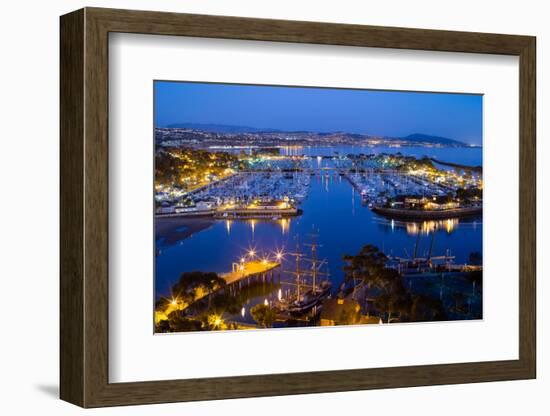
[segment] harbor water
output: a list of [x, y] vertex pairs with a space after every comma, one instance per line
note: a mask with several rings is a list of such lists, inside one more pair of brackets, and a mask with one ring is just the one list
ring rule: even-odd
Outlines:
[[[224, 273], [232, 270], [232, 262], [238, 262], [248, 250], [252, 249], [260, 256], [273, 257], [276, 251], [295, 251], [297, 244], [310, 243], [312, 234], [317, 234], [318, 257], [327, 261], [333, 293], [337, 290], [344, 277], [342, 257], [347, 254], [356, 254], [364, 245], [373, 244], [389, 256], [412, 257], [414, 252], [418, 256], [426, 256], [430, 250], [432, 256], [448, 255], [455, 256], [454, 263], [459, 264], [467, 263], [471, 252], [482, 252], [482, 218], [458, 219], [421, 223], [392, 220], [379, 216], [363, 205], [359, 194], [346, 179], [335, 171], [319, 172], [312, 176], [308, 194], [300, 207], [303, 211], [302, 215], [290, 218], [262, 220], [190, 219], [173, 220], [169, 227], [158, 227], [161, 220], [157, 218], [155, 282], [155, 296], [170, 296], [170, 288], [177, 281], [182, 272], [198, 271]], [[434, 155], [448, 162], [474, 165], [481, 163], [481, 149], [452, 149], [455, 157]], [[293, 279], [282, 271], [294, 269], [294, 259], [290, 256], [284, 256], [281, 267], [276, 270], [282, 281]], [[318, 155], [315, 148], [306, 148], [310, 155]], [[254, 303], [264, 300], [264, 293], [252, 302]], [[411, 148], [419, 153], [434, 150]], [[461, 152], [468, 153], [459, 157]], [[350, 149], [338, 149], [343, 152]], [[410, 287], [415, 282], [408, 282]]]

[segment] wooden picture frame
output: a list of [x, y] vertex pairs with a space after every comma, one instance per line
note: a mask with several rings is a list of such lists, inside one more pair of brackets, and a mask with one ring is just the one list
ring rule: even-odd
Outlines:
[[[60, 101], [61, 159], [60, 328], [60, 395], [62, 399], [83, 407], [93, 407], [327, 392], [536, 378], [536, 278], [535, 271], [536, 233], [535, 66], [535, 37], [306, 22], [92, 8], [86, 8], [62, 16], [60, 21], [61, 39], [60, 49], [61, 81]], [[109, 383], [108, 372], [108, 130], [108, 35], [112, 32], [303, 43], [509, 55], [518, 56], [520, 69], [519, 114], [520, 123], [519, 248], [519, 359], [515, 360], [298, 373], [127, 383]]]

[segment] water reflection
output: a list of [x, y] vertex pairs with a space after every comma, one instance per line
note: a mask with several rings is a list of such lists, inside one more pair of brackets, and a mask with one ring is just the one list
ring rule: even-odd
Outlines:
[[280, 225], [282, 234], [285, 235], [288, 231], [290, 227], [291, 218], [282, 218], [279, 220], [278, 221]]
[[230, 235], [231, 231], [232, 221], [230, 220], [226, 220], [226, 226], [227, 234]]
[[401, 221], [393, 219], [378, 218], [374, 220], [384, 228], [391, 230], [391, 232], [402, 229], [406, 231], [407, 235], [411, 236], [424, 235], [429, 235], [434, 232], [440, 231], [444, 231], [448, 234], [454, 233], [459, 227], [466, 228], [472, 228], [475, 232], [481, 223], [477, 220], [470, 221], [466, 220], [461, 220], [457, 218], [452, 218], [441, 220], [432, 220], [419, 222], [405, 221]]
[[407, 222], [405, 226], [408, 234], [413, 235], [421, 234], [428, 235], [433, 232], [439, 230], [444, 230], [448, 233], [454, 232], [452, 231], [459, 226], [459, 219], [455, 218], [453, 219], [424, 221], [420, 223], [412, 222]]
[[[289, 232], [292, 219], [290, 218], [278, 218], [280, 219], [267, 220], [263, 220], [253, 219], [242, 221], [248, 224], [253, 235], [255, 233], [258, 223], [260, 222], [268, 224], [270, 223], [275, 224], [279, 227], [280, 231], [283, 236]], [[231, 236], [232, 230], [235, 224], [235, 223], [239, 224], [239, 220], [224, 220], [225, 228], [228, 236]], [[183, 239], [178, 242], [183, 243]]]

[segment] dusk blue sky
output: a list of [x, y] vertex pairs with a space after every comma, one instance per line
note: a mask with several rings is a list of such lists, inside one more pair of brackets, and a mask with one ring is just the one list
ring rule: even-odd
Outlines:
[[342, 131], [346, 132], [399, 137], [417, 133], [441, 136], [473, 144], [482, 144], [482, 95], [336, 89], [196, 83], [155, 81], [155, 126], [162, 127], [175, 123], [192, 123], [221, 124], [278, 129], [288, 131], [303, 130], [321, 132]]

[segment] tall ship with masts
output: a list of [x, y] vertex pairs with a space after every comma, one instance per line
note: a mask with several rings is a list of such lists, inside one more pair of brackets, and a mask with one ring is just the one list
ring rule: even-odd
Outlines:
[[435, 232], [432, 232], [429, 250], [426, 256], [418, 256], [418, 250], [420, 235], [418, 232], [412, 255], [410, 255], [405, 248], [406, 257], [392, 256], [389, 257], [388, 267], [395, 268], [401, 275], [419, 275], [432, 273], [453, 272], [459, 272], [475, 270], [480, 270], [481, 266], [466, 264], [454, 264], [455, 256], [451, 255], [450, 250], [447, 249], [445, 255], [433, 256], [433, 251]]
[[294, 281], [284, 283], [287, 285], [293, 286], [295, 290], [285, 299], [281, 299], [278, 304], [278, 309], [282, 312], [297, 316], [306, 314], [321, 305], [322, 301], [330, 296], [332, 284], [328, 278], [329, 274], [326, 270], [328, 264], [326, 259], [318, 259], [318, 249], [320, 245], [316, 241], [317, 235], [312, 233], [312, 242], [304, 245], [310, 248], [309, 255], [301, 251], [299, 243], [297, 243], [296, 252], [286, 253], [295, 258], [295, 269], [284, 271], [294, 277]]

